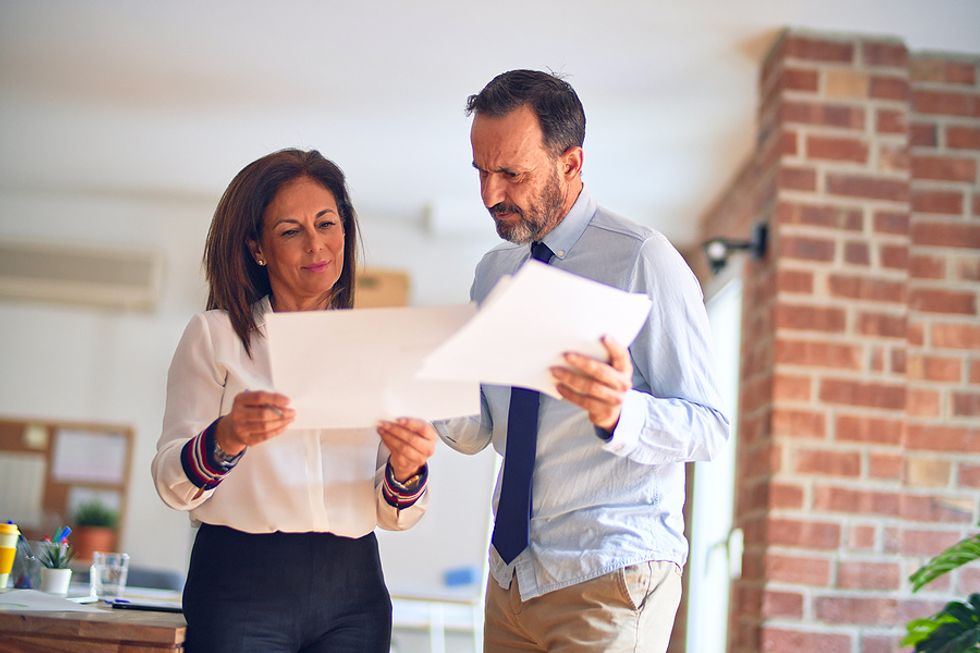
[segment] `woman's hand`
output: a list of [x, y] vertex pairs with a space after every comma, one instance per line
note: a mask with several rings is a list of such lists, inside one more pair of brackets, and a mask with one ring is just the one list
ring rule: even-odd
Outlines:
[[219, 447], [226, 453], [235, 456], [246, 448], [265, 441], [281, 434], [295, 418], [295, 411], [289, 407], [289, 397], [276, 393], [261, 391], [243, 391], [235, 397], [230, 413], [222, 417], [217, 424], [215, 436]]
[[403, 482], [414, 476], [434, 453], [437, 439], [437, 435], [433, 426], [424, 420], [409, 418], [399, 418], [393, 422], [389, 421], [380, 421], [376, 430], [391, 453], [389, 459], [395, 480]]

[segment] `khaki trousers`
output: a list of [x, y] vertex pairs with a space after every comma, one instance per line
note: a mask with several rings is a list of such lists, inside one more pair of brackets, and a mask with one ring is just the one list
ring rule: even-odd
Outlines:
[[675, 563], [651, 561], [627, 567], [588, 581], [554, 591], [521, 603], [516, 575], [508, 590], [503, 590], [491, 576], [487, 586], [484, 653], [502, 653], [512, 651], [531, 651], [553, 653], [627, 653], [663, 653], [666, 649], [681, 596], [681, 571]]

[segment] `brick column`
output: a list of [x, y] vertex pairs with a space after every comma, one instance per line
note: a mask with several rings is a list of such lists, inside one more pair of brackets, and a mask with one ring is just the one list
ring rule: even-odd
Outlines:
[[[760, 74], [759, 146], [754, 156], [703, 222], [702, 236], [748, 236], [754, 220], [768, 220], [771, 239], [768, 260], [746, 268], [735, 523], [746, 531], [743, 576], [734, 586], [730, 644], [732, 652], [779, 651], [846, 653], [896, 650], [903, 623], [950, 598], [949, 589], [911, 598], [906, 576], [930, 555], [963, 536], [976, 523], [980, 481], [980, 325], [977, 320], [980, 261], [977, 176], [980, 105], [976, 87], [976, 60], [953, 62], [938, 57], [912, 59], [901, 41], [786, 31], [773, 48]], [[959, 589], [978, 576], [971, 570], [949, 580]]]
[[[911, 573], [921, 562], [975, 529], [980, 481], [980, 322], [977, 317], [980, 280], [980, 91], [978, 84], [980, 57], [925, 54], [912, 56], [909, 67], [912, 85], [910, 130], [911, 174], [909, 277], [908, 419], [905, 448], [906, 519], [895, 540], [886, 543], [905, 558], [904, 574]], [[980, 587], [980, 569], [975, 564], [929, 585], [902, 605], [901, 620], [932, 613], [952, 597], [961, 598]]]

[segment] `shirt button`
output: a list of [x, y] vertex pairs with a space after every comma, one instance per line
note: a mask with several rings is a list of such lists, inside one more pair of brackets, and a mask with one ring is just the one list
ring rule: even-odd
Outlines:
[[555, 253], [556, 255], [560, 257], [564, 257], [565, 255], [565, 250], [557, 250]]

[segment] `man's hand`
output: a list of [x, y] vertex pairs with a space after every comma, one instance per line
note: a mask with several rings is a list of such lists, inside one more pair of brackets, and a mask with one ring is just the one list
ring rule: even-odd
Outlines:
[[577, 353], [565, 353], [564, 358], [570, 367], [552, 367], [550, 370], [555, 380], [558, 392], [564, 399], [585, 409], [594, 425], [612, 433], [618, 423], [625, 395], [632, 387], [633, 367], [627, 350], [610, 337], [604, 336], [601, 340], [609, 355], [609, 362], [605, 363]]
[[402, 483], [415, 475], [432, 455], [435, 451], [437, 435], [433, 426], [424, 420], [409, 418], [399, 418], [394, 421], [380, 421], [376, 430], [391, 453], [389, 459], [395, 480]]
[[221, 450], [232, 456], [236, 455], [247, 447], [263, 442], [282, 433], [295, 418], [295, 411], [289, 407], [289, 397], [276, 393], [261, 391], [244, 391], [235, 396], [231, 412], [221, 418], [217, 425], [215, 436]]

